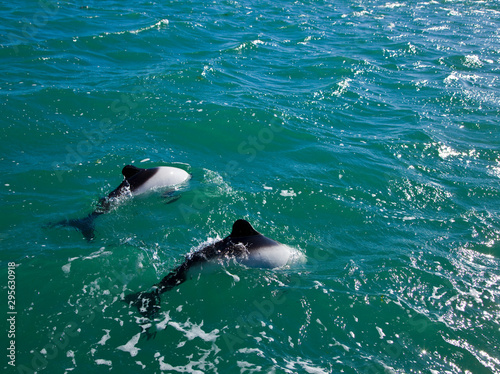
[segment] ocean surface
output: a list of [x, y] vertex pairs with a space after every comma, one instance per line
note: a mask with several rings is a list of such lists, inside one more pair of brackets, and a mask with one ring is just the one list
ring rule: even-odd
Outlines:
[[[496, 1], [439, 0], [423, 1], [348, 0], [338, 1], [145, 1], [17, 1], [0, 4], [0, 256], [2, 373], [432, 373], [500, 373], [500, 2]], [[228, 235], [235, 219], [248, 219], [259, 232], [299, 251], [293, 263], [278, 269], [251, 268], [229, 261], [197, 275], [162, 296], [161, 311], [152, 319], [144, 318], [123, 300], [124, 296], [150, 287], [183, 261], [185, 255]], [[122, 181], [121, 169], [128, 164], [146, 168], [163, 165], [180, 167], [193, 175], [174, 203], [158, 192], [122, 200], [112, 211], [95, 220], [96, 238], [89, 242], [73, 228], [50, 226], [53, 222], [84, 217]]]

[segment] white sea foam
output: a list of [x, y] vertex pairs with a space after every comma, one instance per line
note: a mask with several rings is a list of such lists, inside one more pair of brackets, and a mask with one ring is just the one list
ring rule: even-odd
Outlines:
[[67, 264], [62, 266], [62, 269], [64, 273], [68, 274], [70, 272], [71, 268], [71, 262], [70, 262]]
[[441, 144], [441, 145], [438, 150], [439, 156], [443, 159], [454, 156], [458, 156], [461, 154], [455, 150], [447, 145]]
[[95, 361], [97, 365], [104, 365], [112, 367], [112, 362], [111, 360], [97, 359]]
[[297, 193], [294, 192], [293, 189], [288, 189], [290, 190], [281, 190], [280, 195], [286, 197], [292, 197], [297, 196]]
[[107, 32], [103, 34], [106, 35], [119, 35], [128, 33], [133, 34], [138, 34], [144, 31], [150, 30], [155, 28], [159, 30], [164, 26], [168, 25], [169, 24], [169, 20], [167, 19], [163, 19], [151, 25], [141, 28], [134, 30], [129, 30], [114, 32]]
[[208, 342], [212, 342], [216, 340], [219, 336], [219, 330], [215, 329], [210, 332], [206, 332], [202, 330], [203, 321], [199, 324], [192, 323], [188, 320], [184, 323], [180, 323], [172, 321], [168, 324], [173, 327], [177, 330], [183, 333], [188, 340], [192, 340], [196, 338], [199, 338], [203, 340]]
[[138, 333], [135, 335], [124, 345], [117, 347], [118, 350], [122, 350], [122, 351], [130, 353], [131, 356], [134, 357], [137, 355], [140, 348], [137, 348], [136, 345], [140, 339], [141, 333]]
[[287, 360], [287, 363], [286, 368], [287, 368], [294, 371], [292, 372], [303, 372], [313, 374], [320, 374], [329, 373], [329, 371], [315, 365], [309, 360], [305, 360], [299, 357], [297, 359], [293, 361], [291, 360]]
[[164, 319], [156, 324], [156, 329], [160, 331], [160, 330], [164, 330], [167, 326], [168, 324], [171, 319], [169, 313], [171, 312], [167, 311], [166, 313], [163, 313], [164, 317]]
[[105, 334], [100, 340], [97, 344], [104, 345], [105, 345], [106, 341], [110, 339], [110, 330], [106, 329], [103, 329], [104, 332], [105, 330]]

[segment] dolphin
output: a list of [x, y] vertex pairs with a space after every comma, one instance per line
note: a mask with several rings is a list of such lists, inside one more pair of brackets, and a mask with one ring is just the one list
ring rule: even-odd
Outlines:
[[224, 260], [233, 259], [247, 266], [265, 268], [277, 268], [286, 265], [292, 257], [292, 249], [289, 247], [267, 237], [256, 231], [248, 221], [241, 219], [234, 222], [231, 233], [223, 239], [207, 246], [186, 256], [184, 262], [167, 275], [158, 283], [153, 286], [151, 291], [145, 291], [125, 296], [125, 302], [138, 308], [139, 312], [146, 317], [152, 317], [159, 311], [160, 295], [165, 292], [170, 290], [188, 280], [190, 270], [205, 263]]
[[121, 170], [124, 177], [123, 182], [106, 196], [102, 198], [98, 201], [96, 209], [86, 217], [79, 219], [65, 219], [50, 226], [69, 226], [80, 230], [85, 238], [90, 241], [94, 238], [94, 221], [97, 217], [110, 211], [114, 203], [122, 196], [133, 196], [143, 194], [151, 190], [169, 187], [173, 188], [189, 180], [191, 176], [189, 173], [182, 169], [174, 167], [163, 166], [145, 169], [136, 167], [132, 165], [127, 165]]

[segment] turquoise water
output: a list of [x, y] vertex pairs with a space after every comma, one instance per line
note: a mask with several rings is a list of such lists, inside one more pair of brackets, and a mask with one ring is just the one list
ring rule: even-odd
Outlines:
[[[2, 318], [2, 368], [9, 373], [176, 373], [500, 373], [500, 135], [499, 122], [500, 4], [496, 1], [387, 2], [383, 1], [182, 1], [39, 1], [1, 4], [0, 159], [2, 299], [8, 301], [8, 268], [15, 276], [15, 323], [6, 305]], [[191, 279], [163, 296], [161, 313], [152, 321], [142, 320], [136, 310], [120, 301], [124, 295], [148, 288], [181, 262], [184, 255], [230, 232], [233, 221], [246, 217], [261, 233], [297, 249], [306, 259], [273, 271], [227, 263]], [[190, 172], [193, 178], [180, 199], [168, 205], [160, 193], [129, 199], [96, 221], [96, 240], [88, 243], [77, 230], [47, 227], [50, 222], [86, 216], [99, 200], [121, 182], [120, 168], [131, 163], [141, 167], [174, 165]], [[15, 346], [14, 362], [7, 356], [12, 339]], [[157, 336], [149, 341], [143, 333], [147, 328]]]

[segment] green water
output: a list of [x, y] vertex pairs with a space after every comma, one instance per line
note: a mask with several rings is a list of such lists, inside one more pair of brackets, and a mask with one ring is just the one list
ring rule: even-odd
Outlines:
[[[2, 367], [7, 373], [176, 373], [500, 373], [500, 232], [499, 45], [500, 8], [497, 1], [366, 2], [288, 1], [157, 2], [133, 1], [46, 2], [24, 1], [1, 5], [0, 154], [1, 183], [0, 252], [3, 300]], [[149, 288], [182, 261], [184, 255], [229, 234], [233, 221], [245, 217], [263, 234], [297, 249], [303, 257], [282, 269], [257, 269], [229, 263], [199, 274], [163, 296], [160, 314], [150, 322], [121, 300], [125, 295]], [[187, 170], [193, 177], [179, 200], [170, 204], [158, 193], [128, 199], [96, 220], [96, 239], [88, 243], [77, 230], [48, 227], [51, 222], [84, 216], [123, 180], [120, 171], [126, 163], [142, 167], [169, 165]], [[14, 341], [14, 359], [6, 357]], [[145, 331], [157, 333], [148, 341]]]

